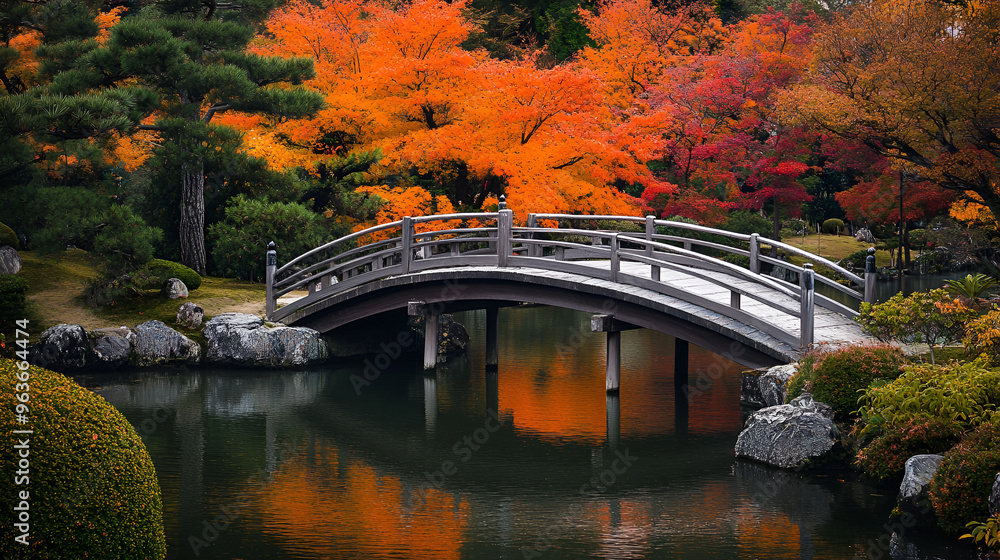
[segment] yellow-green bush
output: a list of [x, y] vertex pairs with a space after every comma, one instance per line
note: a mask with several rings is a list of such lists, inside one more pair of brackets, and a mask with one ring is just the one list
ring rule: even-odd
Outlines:
[[913, 420], [938, 419], [959, 424], [964, 430], [992, 420], [1000, 401], [1000, 369], [988, 368], [982, 360], [965, 363], [954, 361], [942, 365], [920, 364], [905, 368], [905, 372], [892, 382], [870, 386], [859, 400], [860, 408], [859, 432], [862, 436], [875, 435], [897, 430]]
[[200, 287], [202, 280], [201, 276], [194, 270], [182, 264], [161, 259], [153, 259], [147, 265], [148, 270], [157, 279], [157, 284], [161, 284], [170, 278], [177, 278], [181, 280], [189, 290], [195, 290]]
[[[0, 469], [9, 480], [0, 494], [0, 508], [7, 518], [0, 526], [0, 556], [6, 559], [54, 560], [91, 558], [133, 560], [162, 559], [166, 552], [160, 491], [152, 461], [142, 441], [125, 417], [106, 401], [61, 374], [33, 366], [28, 368], [28, 424], [17, 423], [15, 390], [22, 394], [24, 378], [17, 361], [0, 359], [0, 407], [6, 412], [0, 416], [0, 432], [9, 438], [0, 449]], [[16, 532], [11, 520], [21, 489], [29, 492], [30, 533], [28, 546], [14, 542]], [[21, 458], [14, 455], [14, 439], [28, 438], [30, 468], [26, 485], [11, 484]], [[30, 435], [15, 435], [12, 430], [34, 430]]]
[[0, 222], [0, 246], [12, 246], [15, 250], [19, 249], [19, 241], [15, 232], [8, 226]]

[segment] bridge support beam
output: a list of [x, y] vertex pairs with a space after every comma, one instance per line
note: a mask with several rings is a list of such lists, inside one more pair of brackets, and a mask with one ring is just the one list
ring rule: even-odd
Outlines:
[[498, 341], [499, 319], [499, 308], [495, 306], [490, 306], [486, 308], [486, 358], [485, 363], [487, 371], [497, 371], [498, 367]]
[[620, 385], [621, 355], [621, 331], [640, 328], [631, 324], [616, 320], [613, 315], [605, 314], [596, 314], [591, 316], [591, 332], [607, 332], [606, 371], [606, 389], [608, 393], [618, 392]]
[[432, 370], [436, 367], [438, 355], [438, 343], [439, 321], [440, 311], [432, 308], [422, 301], [409, 301], [407, 307], [409, 316], [422, 316], [424, 320], [424, 341], [423, 364], [424, 370]]

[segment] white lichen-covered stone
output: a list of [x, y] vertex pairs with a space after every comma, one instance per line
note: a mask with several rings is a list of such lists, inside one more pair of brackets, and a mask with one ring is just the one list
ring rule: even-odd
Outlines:
[[170, 278], [165, 281], [162, 290], [165, 296], [171, 299], [176, 299], [182, 297], [188, 297], [189, 293], [187, 286], [180, 279], [174, 278]]
[[59, 324], [43, 331], [37, 344], [33, 345], [29, 352], [29, 360], [32, 364], [57, 371], [66, 371], [84, 369], [87, 365], [87, 358], [90, 351], [90, 344], [86, 331], [82, 326], [73, 324]]
[[132, 351], [132, 341], [130, 335], [132, 331], [126, 327], [106, 328], [93, 330], [88, 333], [91, 344], [91, 350], [88, 360], [88, 366], [93, 369], [115, 369], [124, 365], [129, 361]]
[[134, 351], [130, 361], [134, 365], [186, 364], [191, 365], [197, 364], [201, 358], [201, 348], [197, 343], [159, 321], [154, 320], [139, 325], [130, 333], [129, 338], [132, 343]]
[[22, 261], [17, 250], [8, 245], [0, 246], [0, 274], [18, 274], [22, 267]]
[[196, 329], [201, 326], [204, 316], [204, 312], [203, 308], [192, 302], [186, 302], [180, 307], [176, 317], [177, 324], [188, 329]]
[[758, 377], [758, 382], [762, 398], [766, 407], [780, 405], [785, 403], [787, 388], [790, 379], [795, 375], [798, 367], [794, 364], [787, 364], [773, 367], [763, 374]]
[[260, 318], [253, 315], [237, 313], [229, 313], [216, 316], [207, 322], [203, 331], [208, 343], [206, 358], [211, 364], [252, 367], [263, 366], [273, 367], [302, 366], [325, 361], [329, 356], [328, 347], [320, 332], [304, 327], [266, 326]]
[[829, 406], [822, 403], [815, 402], [810, 394], [804, 393], [788, 404], [769, 407], [753, 413], [746, 423], [746, 427], [738, 437], [736, 445], [736, 456], [754, 460], [781, 468], [794, 468], [802, 465], [808, 460], [819, 457], [831, 450], [837, 442], [837, 431], [832, 421], [833, 413]]
[[911, 457], [906, 461], [904, 476], [897, 496], [901, 506], [918, 506], [918, 501], [928, 488], [943, 459], [943, 455], [931, 454], [924, 454]]

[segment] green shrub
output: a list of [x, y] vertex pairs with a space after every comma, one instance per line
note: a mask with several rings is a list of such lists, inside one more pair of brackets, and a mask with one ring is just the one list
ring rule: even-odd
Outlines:
[[925, 229], [913, 229], [908, 231], [908, 235], [909, 246], [914, 249], [925, 249], [928, 245], [927, 233]]
[[899, 347], [887, 346], [851, 346], [820, 355], [814, 367], [812, 393], [816, 400], [829, 404], [839, 418], [848, 418], [859, 408], [858, 401], [861, 392], [868, 388], [876, 379], [895, 379], [900, 373], [900, 368], [906, 361]]
[[770, 237], [773, 230], [773, 225], [772, 221], [756, 212], [744, 210], [731, 212], [724, 223], [722, 224], [721, 229], [739, 233], [748, 234], [757, 233], [765, 237]]
[[781, 240], [790, 239], [796, 237], [797, 235], [796, 231], [790, 228], [782, 228], [779, 235]]
[[327, 240], [328, 235], [321, 225], [319, 215], [299, 203], [273, 203], [263, 199], [251, 199], [239, 194], [231, 200], [225, 211], [226, 219], [209, 227], [209, 236], [215, 242], [211, 255], [216, 269], [222, 276], [252, 280], [263, 280], [267, 245], [271, 240], [276, 242], [279, 266], [306, 251], [320, 245]]
[[997, 473], [1000, 469], [1000, 423], [985, 423], [964, 437], [962, 441], [946, 454], [931, 483], [930, 496], [936, 512], [939, 526], [950, 533], [964, 530], [967, 522], [989, 516], [988, 500]]
[[[123, 415], [104, 400], [61, 374], [32, 366], [27, 369], [30, 391], [29, 424], [15, 424], [15, 390], [20, 362], [0, 359], [0, 404], [8, 413], [0, 415], [0, 432], [10, 435], [12, 430], [31, 429], [33, 433], [26, 436], [11, 435], [11, 443], [0, 448], [0, 467], [11, 477], [0, 496], [0, 507], [7, 513], [8, 520], [0, 524], [0, 533], [6, 558], [55, 560], [89, 558], [133, 560], [162, 559], [166, 553], [160, 491], [154, 467], [143, 442]], [[20, 501], [14, 490], [29, 490], [30, 518], [30, 545], [14, 544], [16, 533], [10, 514]], [[19, 486], [13, 478], [20, 458], [15, 456], [14, 442], [22, 437], [29, 440], [30, 484]]]
[[845, 229], [845, 225], [842, 220], [835, 218], [825, 220], [822, 224], [822, 232], [830, 234], [838, 234]]
[[192, 269], [182, 264], [161, 259], [154, 259], [147, 264], [147, 268], [157, 287], [170, 278], [178, 278], [186, 285], [189, 290], [194, 290], [199, 288], [202, 282], [202, 277]]
[[11, 332], [15, 321], [24, 317], [27, 304], [26, 293], [28, 286], [27, 281], [19, 276], [11, 275], [0, 275], [0, 332]]
[[1000, 370], [987, 368], [981, 359], [971, 362], [951, 362], [942, 365], [922, 364], [910, 366], [894, 381], [870, 387], [859, 400], [860, 419], [856, 430], [862, 435], [876, 435], [897, 429], [916, 419], [936, 418], [948, 422], [956, 422], [965, 429], [975, 426], [990, 418], [1000, 401]]
[[5, 246], [12, 246], [15, 250], [20, 249], [19, 241], [15, 232], [8, 226], [0, 222], [0, 247]]
[[846, 268], [861, 269], [865, 269], [868, 254], [866, 249], [864, 249], [850, 254], [842, 259], [840, 264]]
[[932, 453], [941, 454], [949, 450], [960, 441], [964, 429], [959, 423], [933, 418], [913, 418], [892, 431], [883, 433], [858, 452], [856, 461], [865, 473], [877, 479], [883, 479], [903, 475], [906, 460], [915, 455]]

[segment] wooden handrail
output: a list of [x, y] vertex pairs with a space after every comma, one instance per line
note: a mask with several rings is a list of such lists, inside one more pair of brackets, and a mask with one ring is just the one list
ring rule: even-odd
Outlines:
[[[771, 246], [829, 268], [855, 284], [866, 287], [866, 279], [856, 275], [825, 258], [757, 234], [748, 235], [694, 224], [644, 217], [604, 215], [530, 214], [528, 227], [514, 227], [512, 211], [503, 208], [497, 212], [479, 213], [459, 213], [414, 217], [371, 227], [337, 239], [297, 256], [280, 268], [275, 267], [276, 256], [273, 250], [267, 255], [267, 317], [286, 316], [306, 303], [294, 303], [290, 309], [277, 309], [277, 297], [306, 285], [315, 292], [304, 298], [310, 302], [321, 298], [320, 292], [338, 293], [337, 284], [343, 282], [352, 286], [397, 274], [472, 263], [493, 262], [495, 266], [523, 266], [528, 262], [541, 269], [566, 270], [628, 283], [631, 276], [620, 269], [623, 261], [640, 262], [650, 266], [650, 279], [659, 283], [660, 269], [686, 270], [693, 266], [725, 273], [760, 284], [802, 303], [798, 314], [784, 305], [773, 305], [801, 320], [799, 340], [804, 344], [811, 343], [811, 320], [801, 314], [811, 312], [814, 298], [817, 304], [844, 314], [851, 314], [852, 310], [815, 293], [813, 287], [816, 281], [831, 285], [852, 298], [864, 300], [862, 293], [820, 276], [815, 278], [810, 267], [800, 267], [762, 255], [760, 246]], [[635, 231], [601, 230], [559, 227], [559, 222], [612, 221], [633, 223], [643, 226]], [[800, 274], [800, 289], [760, 273], [761, 262], [788, 268]], [[682, 235], [656, 233], [662, 227], [728, 238], [748, 245], [738, 247]], [[576, 250], [577, 258], [609, 258], [610, 269], [560, 262], [560, 255]], [[750, 258], [750, 269], [692, 250], [695, 246]], [[415, 231], [416, 225], [458, 220], [464, 224], [437, 231]], [[391, 237], [367, 244], [359, 244], [363, 237], [388, 231]], [[587, 236], [594, 244], [571, 240], [545, 239], [554, 236]], [[471, 219], [496, 223], [487, 227], [461, 227]], [[738, 310], [739, 294], [755, 297], [743, 290], [730, 286], [733, 291], [733, 306]], [[700, 272], [698, 276], [720, 285], [726, 283]], [[354, 242], [355, 247], [334, 255], [329, 253]], [[545, 220], [556, 221], [556, 227], [539, 226]], [[558, 254], [545, 256], [546, 249]], [[432, 262], [421, 261], [432, 254]], [[477, 246], [469, 251], [468, 243]], [[669, 244], [682, 243], [684, 248]]]

